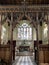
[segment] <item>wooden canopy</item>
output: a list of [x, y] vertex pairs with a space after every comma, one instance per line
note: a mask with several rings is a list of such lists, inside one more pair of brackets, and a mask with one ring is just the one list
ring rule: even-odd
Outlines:
[[49, 4], [49, 0], [3, 0], [5, 1], [1, 0], [0, 0], [0, 4], [3, 5], [19, 5], [23, 4], [21, 3], [25, 1], [26, 2], [30, 5], [35, 4]]

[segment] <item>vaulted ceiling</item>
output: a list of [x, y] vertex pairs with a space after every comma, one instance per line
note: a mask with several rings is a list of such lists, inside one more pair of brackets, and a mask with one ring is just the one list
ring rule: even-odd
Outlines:
[[26, 3], [30, 5], [35, 4], [49, 4], [49, 0], [4, 0], [0, 0], [0, 5], [19, 5], [23, 4], [21, 3], [25, 1]]

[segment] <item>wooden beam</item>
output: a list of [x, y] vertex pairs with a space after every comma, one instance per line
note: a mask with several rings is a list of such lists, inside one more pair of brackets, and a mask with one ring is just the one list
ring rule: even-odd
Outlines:
[[33, 19], [29, 16], [25, 15], [28, 19], [30, 22], [29, 24], [32, 24], [35, 28], [35, 30], [37, 26], [36, 25], [36, 21], [32, 20]]
[[24, 15], [23, 13], [23, 15], [19, 15], [18, 19], [13, 22], [13, 31], [14, 29], [15, 28], [18, 23], [19, 25], [19, 22], [22, 18]]
[[[27, 7], [26, 5], [26, 9], [25, 12], [49, 12], [49, 5], [33, 5], [35, 6], [28, 5]], [[22, 6], [18, 6], [17, 4], [17, 6], [13, 5], [9, 5], [5, 6], [0, 6], [0, 12], [24, 12], [22, 8]]]
[[33, 19], [31, 23], [28, 23], [33, 25], [33, 28], [34, 26], [36, 30], [37, 26], [36, 28], [36, 23]]
[[38, 26], [39, 22], [38, 17], [38, 11], [36, 14], [36, 25], [37, 37], [37, 42], [38, 40]]
[[36, 30], [37, 42], [37, 54], [38, 58], [37, 61], [37, 65], [39, 62], [39, 44], [38, 33], [38, 27], [39, 23], [38, 16], [38, 11], [36, 14], [36, 23], [37, 21], [36, 26]]
[[42, 16], [39, 21], [43, 21], [45, 16], [44, 17], [44, 12], [40, 12], [42, 13]]
[[47, 18], [48, 30], [48, 45], [49, 43], [49, 16], [47, 12]]
[[13, 13], [11, 13], [11, 19], [10, 26], [11, 38], [11, 43], [13, 40]]
[[[13, 25], [12, 27], [13, 19], [13, 13], [11, 11], [11, 16], [10, 27], [10, 45], [11, 57], [11, 61], [12, 63], [12, 58], [13, 60], [12, 56], [13, 44]], [[12, 65], [13, 64], [11, 64], [11, 65]]]
[[0, 13], [0, 45], [1, 43], [1, 36], [2, 26], [2, 22], [1, 24], [2, 20], [2, 13]]

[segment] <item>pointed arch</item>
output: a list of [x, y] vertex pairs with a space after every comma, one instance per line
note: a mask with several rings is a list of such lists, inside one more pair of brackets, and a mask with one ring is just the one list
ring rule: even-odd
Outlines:
[[14, 28], [17, 26], [15, 25], [20, 23], [20, 19], [21, 21], [24, 16], [27, 18], [28, 21], [29, 19], [30, 23], [31, 24], [36, 28], [36, 24], [34, 20], [30, 19], [32, 18], [26, 14], [25, 15], [23, 14], [19, 16], [17, 20], [16, 20], [14, 24]]

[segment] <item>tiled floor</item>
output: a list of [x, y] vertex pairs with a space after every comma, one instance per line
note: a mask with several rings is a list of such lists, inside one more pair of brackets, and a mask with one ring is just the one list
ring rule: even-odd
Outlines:
[[33, 59], [30, 58], [33, 56], [18, 56], [13, 64], [14, 65], [36, 65], [36, 64]]

